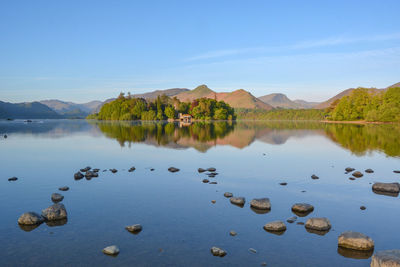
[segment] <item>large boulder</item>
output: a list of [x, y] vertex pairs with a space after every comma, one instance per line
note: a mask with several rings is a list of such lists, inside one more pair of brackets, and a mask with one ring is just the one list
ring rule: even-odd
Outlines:
[[399, 183], [382, 183], [378, 182], [373, 184], [372, 189], [375, 191], [385, 192], [392, 193], [399, 193], [400, 191], [400, 187]]
[[275, 221], [265, 224], [263, 228], [267, 231], [274, 232], [282, 232], [286, 230], [286, 225], [281, 221]]
[[47, 208], [42, 211], [42, 216], [48, 221], [60, 220], [67, 219], [67, 212], [64, 205], [60, 203], [57, 203]]
[[328, 231], [331, 229], [331, 225], [330, 221], [326, 218], [314, 218], [316, 217], [308, 219], [305, 225], [306, 228], [309, 229], [319, 231]]
[[250, 206], [256, 209], [263, 210], [270, 210], [271, 208], [271, 204], [269, 198], [260, 198], [256, 199], [252, 199], [250, 203]]
[[43, 217], [38, 214], [34, 212], [27, 212], [23, 214], [18, 218], [18, 224], [23, 225], [36, 225], [40, 224], [44, 221]]
[[373, 256], [371, 262], [371, 267], [400, 267], [400, 250], [396, 249], [397, 250], [390, 250], [380, 251], [376, 253]]
[[231, 203], [236, 205], [243, 206], [244, 206], [245, 202], [245, 198], [243, 197], [231, 197], [230, 200]]
[[338, 238], [338, 246], [341, 247], [356, 250], [373, 250], [374, 246], [374, 241], [369, 237], [363, 234], [358, 232], [346, 231], [341, 234]]

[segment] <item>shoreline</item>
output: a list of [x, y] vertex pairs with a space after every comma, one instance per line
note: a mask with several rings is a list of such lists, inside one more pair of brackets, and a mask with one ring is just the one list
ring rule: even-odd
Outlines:
[[397, 122], [377, 122], [359, 121], [336, 121], [322, 120], [318, 122], [324, 123], [339, 124], [364, 124], [362, 125], [369, 124], [394, 124]]

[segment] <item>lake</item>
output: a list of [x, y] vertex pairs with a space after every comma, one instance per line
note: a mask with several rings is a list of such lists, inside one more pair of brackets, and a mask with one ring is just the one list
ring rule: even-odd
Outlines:
[[[400, 202], [398, 196], [390, 196], [374, 193], [371, 188], [374, 182], [399, 182], [400, 176], [392, 171], [400, 169], [400, 125], [370, 125], [326, 124], [315, 122], [244, 121], [232, 122], [198, 123], [182, 125], [172, 123], [134, 122], [99, 122], [79, 120], [38, 120], [31, 123], [20, 121], [0, 121], [0, 160], [1, 164], [0, 207], [3, 216], [0, 222], [0, 250], [1, 266], [192, 266], [259, 266], [264, 262], [269, 266], [369, 266], [371, 255], [338, 249], [337, 239], [340, 233], [349, 230], [361, 232], [371, 237], [375, 243], [375, 251], [400, 248], [400, 236], [398, 232]], [[55, 225], [43, 223], [35, 229], [20, 227], [16, 221], [23, 212], [34, 211], [38, 213], [52, 204], [50, 195], [58, 192], [65, 196], [63, 201], [68, 213], [68, 220]], [[302, 224], [310, 217], [327, 217], [332, 225], [331, 231], [323, 234], [308, 232]], [[298, 217], [294, 224], [285, 221], [292, 216], [291, 206], [299, 201], [314, 205], [314, 211], [306, 217]], [[249, 207], [251, 199], [267, 197], [271, 200], [271, 211], [263, 214]], [[87, 166], [101, 169], [97, 178], [74, 180], [74, 173]], [[285, 222], [287, 229], [281, 236], [266, 231], [262, 228], [266, 223], [277, 220]], [[234, 205], [223, 195], [226, 191], [247, 198], [244, 207]], [[104, 255], [101, 250], [108, 245], [117, 245], [121, 252], [115, 257]], [[351, 173], [345, 174], [345, 167], [353, 167], [365, 175], [350, 181]], [[144, 229], [138, 234], [133, 234], [124, 229], [126, 225], [141, 224]], [[227, 251], [226, 257], [215, 257], [209, 251], [214, 245]], [[218, 174], [212, 179], [197, 169], [215, 167]], [[60, 186], [67, 186], [71, 189], [65, 192], [57, 191]], [[173, 174], [167, 170], [172, 166], [181, 169]], [[203, 183], [204, 177], [218, 184]], [[9, 182], [8, 178], [18, 176], [18, 181]], [[230, 230], [237, 231], [236, 237], [229, 234]], [[118, 169], [118, 173], [109, 172], [110, 168]], [[364, 173], [370, 167], [375, 173]], [[133, 166], [137, 169], [132, 172], [127, 171]], [[310, 179], [314, 173], [319, 179]]]

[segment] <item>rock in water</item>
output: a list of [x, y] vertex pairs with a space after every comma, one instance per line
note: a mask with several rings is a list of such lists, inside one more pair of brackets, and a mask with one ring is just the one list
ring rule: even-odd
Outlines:
[[211, 203], [215, 204], [216, 202], [216, 200], [211, 200]]
[[215, 169], [217, 168], [211, 167], [206, 170], [210, 172], [214, 172], [217, 170]]
[[343, 232], [338, 238], [338, 246], [341, 247], [356, 250], [371, 250], [374, 248], [374, 244], [373, 240], [369, 237], [361, 233], [357, 232], [347, 231], [348, 232]]
[[252, 207], [256, 209], [265, 210], [270, 210], [271, 208], [271, 206], [269, 198], [258, 198], [260, 199], [255, 199], [251, 200], [250, 205]]
[[16, 181], [19, 179], [16, 177], [12, 177], [7, 179], [9, 180], [7, 181]]
[[116, 255], [120, 253], [118, 252], [120, 252], [118, 247], [114, 245], [110, 246], [109, 246], [103, 249], [102, 251], [104, 254], [111, 255]]
[[172, 172], [172, 173], [180, 171], [179, 170], [179, 169], [174, 167], [170, 167], [169, 169], [168, 167], [168, 171]]
[[226, 251], [220, 248], [216, 247], [212, 247], [211, 249], [211, 253], [215, 256], [224, 257], [227, 253]]
[[78, 172], [74, 174], [74, 179], [77, 180], [81, 179], [85, 176], [80, 172]]
[[373, 256], [371, 262], [371, 267], [400, 267], [400, 249], [395, 249], [397, 250], [390, 250], [380, 251], [376, 253]]
[[311, 213], [314, 209], [314, 208], [311, 204], [303, 203], [295, 203], [292, 207], [292, 212], [293, 212], [297, 215], [301, 217], [304, 217]]
[[396, 173], [400, 173], [400, 170], [395, 170], [392, 172]]
[[128, 171], [128, 172], [132, 172], [135, 171], [136, 168], [135, 167], [131, 167]]
[[248, 251], [255, 254], [257, 253], [257, 250], [253, 248], [249, 248]]
[[310, 177], [315, 180], [315, 179], [319, 179], [319, 177], [314, 174]]
[[59, 190], [62, 191], [68, 191], [69, 189], [69, 187], [67, 186], [63, 186], [65, 187], [60, 187]]
[[243, 206], [245, 203], [245, 198], [243, 197], [231, 197], [230, 200], [231, 203], [236, 205]]
[[279, 183], [280, 185], [285, 186], [287, 185], [287, 182], [283, 182]]
[[371, 169], [366, 169], [365, 172], [368, 173], [373, 173], [375, 172]]
[[45, 219], [49, 221], [58, 220], [67, 219], [67, 212], [64, 205], [60, 203], [56, 203], [58, 204], [54, 204], [46, 209], [45, 208], [42, 212], [42, 215]]
[[142, 230], [142, 226], [139, 224], [135, 224], [133, 225], [127, 226], [124, 228], [130, 232], [135, 233], [141, 232], [140, 231]]
[[361, 211], [362, 210], [366, 210], [366, 207], [364, 206], [360, 206]]
[[27, 212], [23, 214], [18, 218], [18, 224], [23, 225], [36, 225], [40, 224], [44, 221], [43, 217], [38, 214], [34, 212]]
[[53, 193], [51, 196], [51, 200], [55, 203], [61, 202], [64, 198], [64, 196], [60, 194], [56, 193]]
[[207, 169], [199, 168], [198, 167], [198, 172], [201, 173], [205, 172], [206, 170]]
[[207, 179], [203, 179], [202, 182], [205, 183], [209, 183], [209, 180]]
[[217, 182], [215, 181], [213, 181], [208, 184], [217, 184]]
[[361, 178], [363, 175], [361, 172], [357, 171], [351, 174], [353, 175], [353, 176], [357, 178]]
[[113, 173], [116, 173], [118, 170], [114, 168], [115, 169], [111, 169], [109, 170]]
[[228, 198], [233, 196], [233, 194], [229, 192], [225, 192], [224, 195], [224, 196]]
[[400, 191], [400, 187], [399, 183], [374, 183], [372, 187], [373, 190], [376, 191], [384, 192], [395, 193], [399, 193]]
[[348, 167], [344, 170], [347, 172], [351, 172], [355, 170], [354, 168]]
[[267, 231], [276, 232], [281, 232], [286, 230], [286, 225], [281, 221], [275, 221], [265, 224], [263, 228]]
[[232, 236], [236, 236], [237, 234], [238, 233], [233, 230], [231, 230], [229, 234]]
[[297, 217], [295, 216], [288, 218], [287, 221], [289, 223], [294, 223], [297, 219]]
[[311, 218], [309, 219], [308, 219], [305, 225], [306, 228], [313, 230], [322, 231], [326, 231], [330, 230], [331, 226], [330, 221], [326, 218]]

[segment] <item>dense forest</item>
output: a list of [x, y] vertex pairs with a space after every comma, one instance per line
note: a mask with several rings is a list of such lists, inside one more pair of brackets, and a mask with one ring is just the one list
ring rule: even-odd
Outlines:
[[147, 101], [142, 98], [136, 98], [129, 96], [125, 96], [122, 92], [118, 98], [111, 102], [104, 104], [99, 113], [90, 115], [89, 114], [88, 119], [109, 120], [121, 120], [125, 121], [134, 120], [146, 120], [150, 121], [155, 120], [176, 119], [179, 113], [192, 115], [193, 118], [199, 120], [231, 120], [235, 119], [234, 109], [224, 102], [206, 98], [197, 99], [191, 102], [182, 102], [175, 97], [171, 98], [165, 95], [159, 96], [153, 101]]
[[362, 120], [370, 122], [400, 122], [400, 87], [396, 87], [390, 88], [384, 91], [380, 91], [362, 88], [354, 89], [351, 94], [335, 101], [327, 111], [329, 115], [328, 119], [336, 121], [357, 121]]
[[247, 120], [323, 120], [327, 114], [325, 110], [311, 109], [276, 109], [268, 111], [259, 109], [236, 109], [237, 118]]

